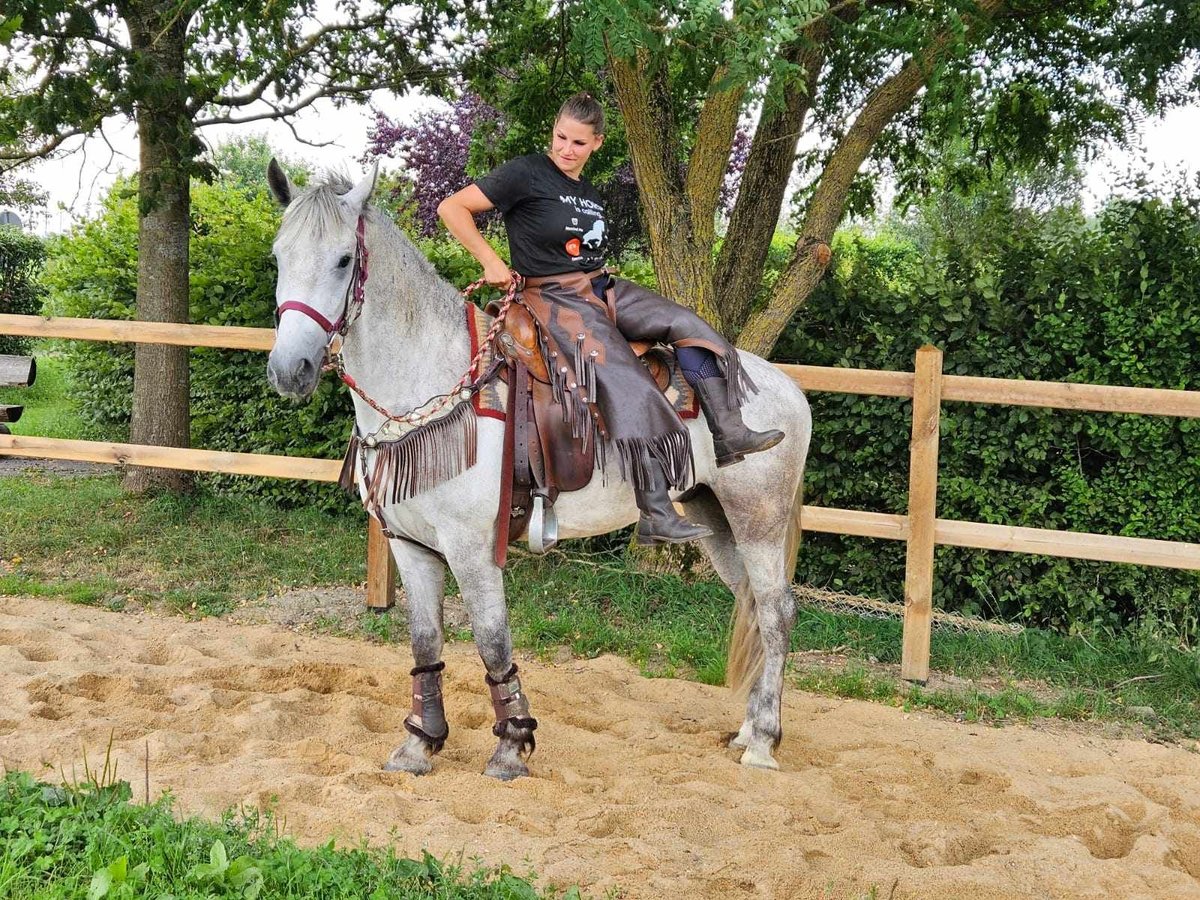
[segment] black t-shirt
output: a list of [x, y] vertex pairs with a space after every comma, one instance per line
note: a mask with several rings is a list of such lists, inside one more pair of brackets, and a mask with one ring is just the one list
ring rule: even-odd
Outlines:
[[520, 274], [533, 277], [600, 269], [605, 263], [608, 241], [601, 197], [586, 179], [574, 180], [563, 174], [547, 155], [540, 153], [517, 158], [500, 166], [476, 182], [482, 192], [502, 214], [508, 235], [512, 266]]

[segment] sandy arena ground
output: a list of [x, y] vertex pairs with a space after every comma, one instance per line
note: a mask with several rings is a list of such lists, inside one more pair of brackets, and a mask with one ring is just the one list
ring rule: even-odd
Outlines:
[[52, 780], [60, 768], [82, 774], [82, 748], [94, 764], [114, 731], [120, 775], [142, 792], [144, 746], [149, 742], [151, 795], [170, 788], [184, 812], [214, 816], [230, 806], [277, 802], [288, 831], [304, 842], [392, 841], [406, 853], [473, 857], [536, 872], [550, 883], [631, 898], [1047, 898], [1200, 898], [1200, 757], [1184, 748], [1102, 737], [1085, 729], [974, 726], [879, 705], [786, 692], [780, 773], [744, 769], [721, 743], [740, 718], [726, 691], [693, 683], [643, 679], [629, 663], [610, 657], [552, 665], [522, 659], [522, 676], [540, 724], [532, 778], [502, 785], [480, 774], [494, 743], [481, 666], [470, 645], [447, 648], [446, 692], [452, 736], [432, 775], [421, 779], [379, 770], [402, 733], [411, 665], [405, 651], [356, 640], [300, 634], [281, 628], [103, 611], [32, 599], [0, 598], [0, 762]]

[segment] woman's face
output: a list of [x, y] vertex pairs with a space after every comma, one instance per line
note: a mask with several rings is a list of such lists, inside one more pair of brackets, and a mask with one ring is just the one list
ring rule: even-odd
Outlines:
[[549, 156], [558, 168], [569, 177], [578, 179], [588, 159], [603, 144], [603, 135], [595, 132], [591, 125], [584, 124], [566, 116], [562, 116], [554, 123]]

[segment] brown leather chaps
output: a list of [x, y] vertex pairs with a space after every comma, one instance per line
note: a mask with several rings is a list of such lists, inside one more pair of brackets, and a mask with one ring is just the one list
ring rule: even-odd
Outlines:
[[669, 486], [682, 490], [691, 484], [694, 468], [688, 431], [647, 370], [627, 344], [632, 340], [705, 348], [713, 353], [730, 389], [730, 402], [740, 404], [755, 387], [740, 366], [735, 348], [695, 313], [638, 284], [598, 271], [526, 279], [519, 300], [537, 320], [554, 392], [574, 437], [596, 448], [596, 464], [603, 468], [606, 443], [617, 451], [621, 477], [639, 488], [652, 488], [658, 471], [664, 472]]

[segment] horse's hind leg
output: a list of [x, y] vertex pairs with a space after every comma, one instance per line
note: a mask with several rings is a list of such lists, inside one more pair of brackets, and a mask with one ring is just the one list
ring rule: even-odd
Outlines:
[[[728, 673], [735, 678], [744, 669], [758, 665], [754, 660], [761, 658], [761, 638], [754, 610], [754, 598], [747, 568], [720, 503], [708, 487], [700, 486], [684, 504], [688, 518], [712, 528], [713, 536], [700, 541], [718, 575], [735, 596], [735, 625], [730, 641]], [[740, 729], [730, 740], [730, 746], [745, 750], [750, 742], [754, 724], [748, 714]], [[755, 678], [747, 700], [749, 710], [764, 707], [762, 678]]]
[[535, 748], [534, 732], [538, 722], [531, 716], [528, 700], [522, 689], [513, 658], [511, 636], [503, 590], [502, 571], [493, 564], [490, 547], [473, 546], [449, 557], [450, 567], [457, 580], [470, 615], [475, 642], [484, 665], [495, 716], [493, 731], [499, 742], [485, 769], [485, 774], [506, 781], [530, 774], [525, 759]]
[[[714, 558], [715, 567], [734, 593], [736, 606], [728, 670], [730, 684], [737, 692], [748, 689], [746, 717], [730, 745], [743, 749], [742, 764], [767, 768], [779, 768], [772, 756], [782, 737], [781, 708], [783, 677], [796, 611], [790, 582], [795, 559], [794, 541], [798, 539], [798, 522], [795, 518], [796, 503], [765, 504], [761, 491], [750, 481], [729, 477], [721, 479], [720, 511], [727, 524], [718, 534], [723, 564]], [[742, 577], [734, 579], [727, 576], [727, 571]]]
[[790, 575], [780, 578], [774, 570], [779, 567], [780, 549], [778, 545], [759, 543], [739, 546], [749, 577], [749, 589], [753, 596], [753, 612], [757, 622], [757, 637], [761, 646], [761, 661], [754, 667], [759, 670], [755, 679], [753, 669], [746, 674], [753, 679], [747, 699], [746, 716], [738, 733], [731, 741], [731, 746], [745, 748], [740, 761], [745, 765], [775, 769], [779, 767], [773, 755], [782, 737], [781, 707], [784, 671], [796, 614], [795, 602], [790, 585]]
[[414, 661], [412, 690], [414, 707], [404, 722], [408, 733], [404, 743], [394, 750], [385, 766], [388, 771], [405, 771], [419, 776], [432, 770], [432, 758], [442, 747], [448, 734], [441, 689], [443, 663], [441, 659], [444, 641], [442, 612], [446, 566], [436, 554], [408, 541], [393, 539], [390, 543], [407, 598], [412, 651]]

